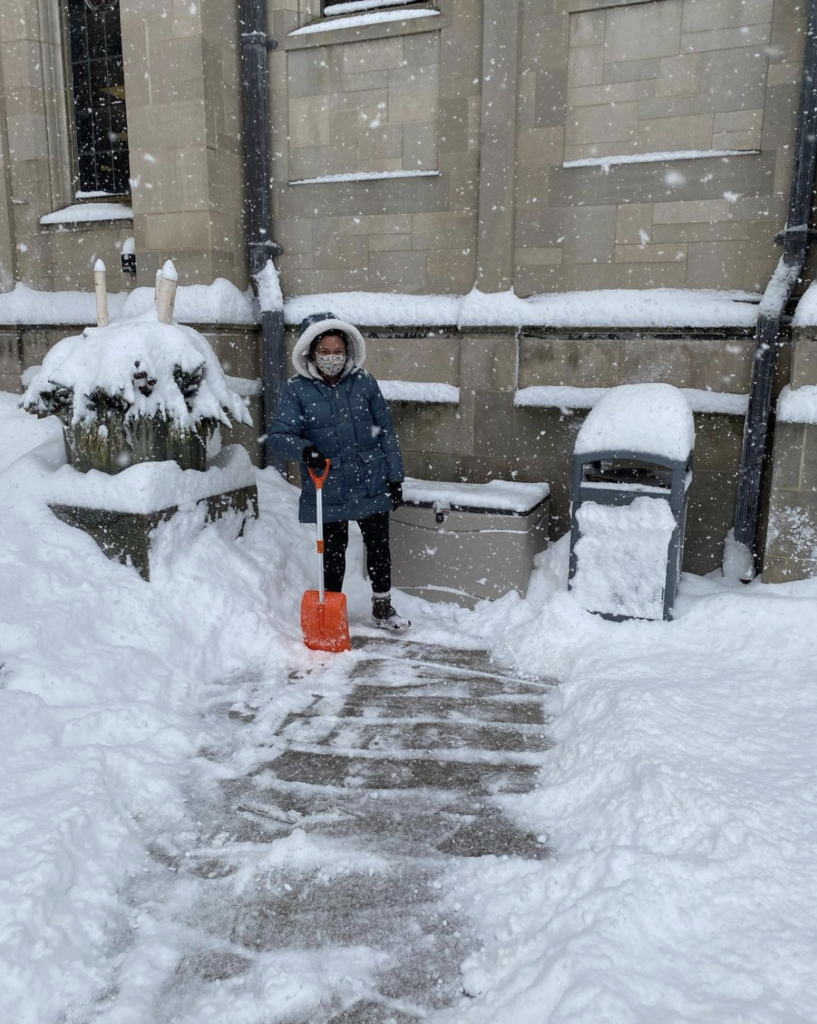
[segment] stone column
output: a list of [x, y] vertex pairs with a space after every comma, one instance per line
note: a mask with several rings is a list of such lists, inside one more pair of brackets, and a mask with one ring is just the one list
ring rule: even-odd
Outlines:
[[481, 151], [477, 286], [484, 292], [506, 291], [512, 286], [513, 262], [516, 126], [520, 24], [520, 0], [485, 0], [483, 27], [483, 55], [481, 125]]

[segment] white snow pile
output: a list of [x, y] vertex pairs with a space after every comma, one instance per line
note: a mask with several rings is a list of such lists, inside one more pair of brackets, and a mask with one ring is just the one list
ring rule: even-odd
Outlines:
[[289, 298], [284, 305], [287, 323], [296, 324], [316, 310], [330, 310], [346, 321], [369, 326], [457, 326], [463, 328], [478, 326], [513, 327], [535, 326], [552, 327], [582, 326], [593, 327], [754, 327], [757, 317], [757, 296], [746, 292], [705, 290], [659, 289], [622, 289], [559, 293], [520, 298], [511, 290], [504, 293], [484, 293], [475, 288], [464, 296], [445, 295], [431, 296], [358, 292], [330, 293]]
[[668, 501], [644, 496], [625, 506], [608, 506], [590, 502], [583, 502], [576, 511], [580, 534], [576, 544], [577, 570], [571, 587], [582, 606], [589, 611], [648, 619], [660, 619], [663, 614], [668, 546], [676, 524]]
[[777, 419], [781, 422], [787, 422], [809, 424], [817, 424], [817, 385], [807, 385], [796, 388], [786, 385], [782, 390], [778, 400], [777, 409]]
[[[243, 423], [252, 422], [243, 400], [231, 390], [218, 360], [206, 339], [190, 327], [159, 322], [155, 307], [140, 316], [116, 321], [103, 328], [87, 327], [82, 335], [63, 339], [47, 353], [39, 372], [30, 382], [23, 398], [23, 408], [43, 416], [52, 411], [55, 394], [68, 391], [72, 394], [72, 425], [95, 419], [101, 403], [115, 403], [125, 411], [126, 417], [162, 415], [175, 421], [181, 429], [191, 429], [203, 420], [218, 421], [229, 427], [231, 418]], [[199, 381], [192, 394], [182, 389], [180, 376]]]
[[624, 385], [610, 389], [594, 406], [581, 426], [575, 444], [575, 453], [581, 454], [599, 451], [619, 451], [658, 455], [677, 461], [685, 461], [694, 447], [694, 421], [690, 407], [680, 390], [670, 385], [657, 383]]

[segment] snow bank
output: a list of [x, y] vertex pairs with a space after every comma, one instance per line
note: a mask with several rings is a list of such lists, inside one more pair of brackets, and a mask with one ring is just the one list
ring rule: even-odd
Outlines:
[[546, 483], [529, 483], [494, 479], [483, 484], [471, 484], [422, 480], [408, 477], [403, 484], [403, 498], [406, 503], [438, 505], [442, 508], [479, 508], [489, 510], [503, 510], [524, 513], [535, 507], [550, 494], [550, 486]]
[[[229, 386], [219, 362], [205, 338], [192, 328], [160, 322], [154, 308], [139, 316], [117, 321], [104, 328], [86, 328], [82, 335], [63, 339], [47, 353], [39, 372], [30, 383], [23, 398], [23, 408], [44, 415], [51, 411], [52, 396], [59, 388], [73, 391], [72, 424], [96, 418], [98, 393], [117, 400], [129, 417], [162, 415], [171, 418], [183, 429], [191, 429], [204, 419], [218, 421], [229, 426], [231, 417], [241, 423], [252, 422], [246, 406]], [[176, 377], [177, 369], [189, 377], [201, 376], [201, 381], [193, 394], [184, 394]], [[136, 371], [142, 376], [135, 380]]]
[[[227, 519], [204, 528], [196, 512], [184, 513], [159, 530], [149, 585], [134, 570], [107, 559], [87, 535], [60, 522], [47, 510], [44, 480], [58, 476], [65, 458], [59, 425], [52, 419], [37, 421], [16, 407], [20, 397], [0, 393], [0, 746], [0, 834], [1, 1019], [31, 1024], [107, 1017], [145, 1023], [161, 1018], [164, 973], [189, 949], [190, 929], [160, 918], [169, 902], [174, 874], [150, 852], [171, 841], [204, 844], [218, 832], [201, 814], [201, 802], [216, 801], [218, 778], [232, 762], [217, 765], [197, 755], [202, 747], [235, 742], [221, 732], [231, 702], [256, 700], [255, 689], [274, 704], [259, 712], [259, 727], [268, 737], [287, 710], [311, 701], [308, 686], [288, 678], [311, 667], [294, 610], [312, 577], [315, 532], [297, 524], [297, 493], [271, 470], [259, 475], [263, 519], [249, 523], [239, 540]], [[240, 741], [230, 751], [238, 766], [245, 754]], [[193, 796], [198, 802], [197, 814], [188, 810]]]
[[782, 390], [778, 400], [777, 409], [777, 419], [782, 422], [788, 422], [808, 424], [817, 424], [817, 386], [809, 385], [794, 389], [787, 384]]
[[678, 389], [666, 384], [632, 384], [610, 389], [592, 409], [580, 428], [575, 445], [575, 453], [580, 454], [604, 450], [615, 450], [657, 455], [678, 461], [685, 461], [694, 447], [694, 423], [690, 407]]

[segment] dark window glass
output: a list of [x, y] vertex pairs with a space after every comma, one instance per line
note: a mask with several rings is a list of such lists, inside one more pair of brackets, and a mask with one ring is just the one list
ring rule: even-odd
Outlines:
[[70, 64], [77, 158], [76, 192], [105, 192], [117, 195], [129, 193], [128, 133], [126, 116], [119, 0], [64, 0], [67, 14]]

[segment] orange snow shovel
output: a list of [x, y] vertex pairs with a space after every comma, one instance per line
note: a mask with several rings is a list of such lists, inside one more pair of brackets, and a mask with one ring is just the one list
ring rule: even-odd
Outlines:
[[305, 644], [309, 649], [334, 653], [351, 650], [346, 600], [344, 593], [326, 592], [324, 586], [324, 554], [322, 489], [332, 463], [327, 459], [325, 470], [320, 478], [309, 468], [309, 473], [315, 485], [317, 506], [316, 511], [318, 565], [319, 569], [319, 589], [305, 592], [302, 600], [301, 621]]

